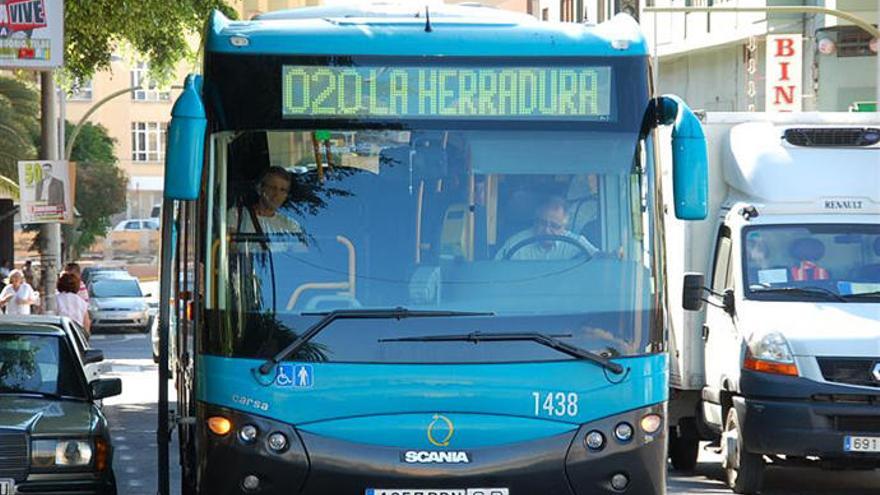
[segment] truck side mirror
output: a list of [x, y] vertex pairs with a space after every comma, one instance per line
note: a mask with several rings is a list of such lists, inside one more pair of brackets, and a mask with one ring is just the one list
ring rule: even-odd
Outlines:
[[734, 291], [732, 288], [728, 288], [723, 292], [722, 299], [722, 303], [724, 311], [729, 315], [733, 317], [735, 313], [735, 302]]
[[708, 164], [706, 140], [700, 121], [689, 107], [679, 97], [672, 95], [658, 97], [655, 109], [657, 120], [660, 124], [673, 125], [672, 136], [673, 160], [672, 166], [674, 205], [676, 218], [684, 220], [704, 220], [708, 213]]
[[704, 280], [704, 275], [700, 273], [688, 273], [684, 275], [682, 301], [682, 305], [685, 310], [694, 311], [702, 310], [703, 304]]
[[190, 74], [186, 79], [183, 91], [176, 101], [172, 110], [172, 117], [167, 133], [167, 149], [166, 154], [164, 196], [167, 199], [182, 200], [197, 200], [200, 191], [207, 122], [204, 105], [201, 98], [202, 76]]

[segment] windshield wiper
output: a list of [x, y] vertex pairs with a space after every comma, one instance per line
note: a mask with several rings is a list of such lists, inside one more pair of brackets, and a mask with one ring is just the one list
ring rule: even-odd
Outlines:
[[592, 362], [616, 374], [624, 373], [624, 367], [599, 354], [562, 342], [553, 336], [541, 333], [524, 332], [518, 333], [490, 333], [474, 332], [466, 334], [434, 335], [428, 336], [381, 339], [378, 342], [446, 342], [461, 341], [477, 343], [486, 342], [531, 341], [545, 346], [574, 357]]
[[873, 291], [869, 292], [859, 293], [854, 294], [850, 294], [842, 295], [842, 297], [848, 300], [850, 299], [867, 298], [876, 297], [880, 297], [880, 291]]
[[827, 289], [820, 287], [811, 286], [809, 287], [781, 287], [763, 288], [759, 290], [752, 289], [752, 293], [792, 293], [829, 296], [834, 299], [840, 302], [848, 302], [845, 298], [839, 294]]
[[438, 310], [412, 310], [402, 307], [382, 309], [361, 309], [339, 310], [324, 312], [302, 313], [302, 316], [323, 316], [320, 320], [306, 329], [297, 339], [259, 366], [258, 370], [261, 375], [268, 375], [275, 365], [300, 349], [311, 339], [336, 320], [345, 319], [393, 319], [416, 318], [449, 317], [494, 316], [493, 312], [473, 312]]

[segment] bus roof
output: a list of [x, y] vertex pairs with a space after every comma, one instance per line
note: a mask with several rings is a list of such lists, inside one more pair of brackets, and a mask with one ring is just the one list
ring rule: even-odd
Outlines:
[[209, 52], [249, 55], [266, 54], [270, 55], [441, 56], [576, 57], [603, 56], [648, 56], [647, 44], [635, 20], [623, 13], [599, 25], [542, 22], [528, 15], [479, 6], [436, 5], [430, 8], [430, 30], [426, 29], [426, 11], [423, 4], [394, 4], [380, 3], [356, 6], [311, 7], [268, 13], [247, 21], [231, 21], [218, 11], [213, 12], [208, 32], [207, 48]]

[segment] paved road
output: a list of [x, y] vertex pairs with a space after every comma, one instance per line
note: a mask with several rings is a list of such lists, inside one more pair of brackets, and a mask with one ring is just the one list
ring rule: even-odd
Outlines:
[[[761, 495], [877, 495], [880, 491], [880, 471], [866, 472], [830, 471], [802, 468], [769, 468], [765, 475], [765, 485]], [[724, 483], [720, 456], [707, 448], [701, 452], [698, 466], [694, 473], [686, 474], [669, 472], [668, 495], [691, 494], [731, 494]]]
[[[111, 376], [123, 378], [123, 395], [105, 400], [104, 409], [111, 423], [113, 441], [116, 449], [115, 466], [120, 495], [155, 495], [157, 474], [156, 446], [157, 366], [152, 362], [147, 335], [97, 335], [93, 337], [93, 346], [103, 350], [112, 367]], [[764, 495], [877, 495], [880, 491], [880, 472], [832, 472], [804, 469], [770, 469], [767, 474]], [[722, 482], [719, 456], [705, 449], [701, 454], [700, 463], [695, 472], [687, 475], [671, 472], [669, 478], [668, 494], [730, 494]], [[172, 472], [172, 487], [178, 486], [178, 473]], [[176, 446], [172, 446], [172, 466], [176, 466]]]
[[[128, 335], [113, 335], [97, 334], [92, 337], [92, 346], [104, 351], [106, 360], [111, 364], [111, 372], [106, 376], [122, 378], [123, 384], [123, 395], [104, 400], [104, 411], [110, 423], [112, 440], [115, 449], [114, 466], [120, 495], [155, 495], [157, 491], [157, 446], [156, 435], [158, 388], [158, 367], [152, 362], [148, 336], [142, 334]], [[176, 446], [172, 446], [172, 467], [176, 466]], [[171, 486], [177, 486], [178, 473], [174, 469]]]

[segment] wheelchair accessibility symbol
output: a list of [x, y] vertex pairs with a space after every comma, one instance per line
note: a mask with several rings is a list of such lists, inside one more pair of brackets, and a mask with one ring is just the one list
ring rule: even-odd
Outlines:
[[275, 380], [276, 385], [282, 387], [305, 388], [309, 388], [313, 387], [314, 377], [313, 367], [311, 365], [293, 364], [280, 364], [277, 368]]

